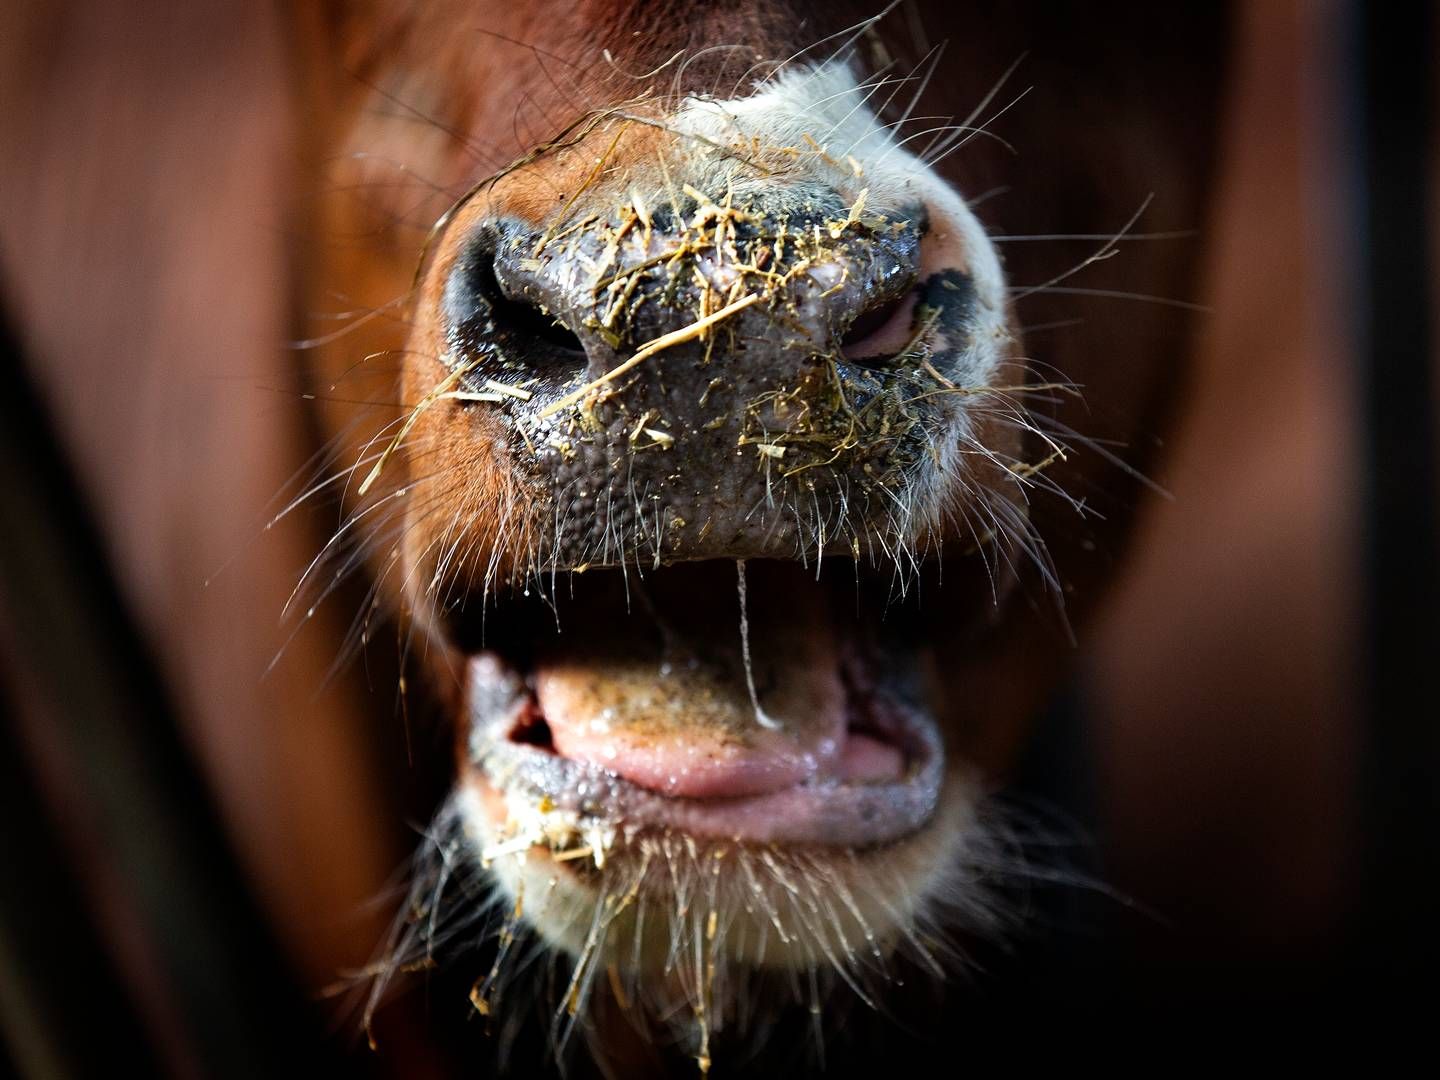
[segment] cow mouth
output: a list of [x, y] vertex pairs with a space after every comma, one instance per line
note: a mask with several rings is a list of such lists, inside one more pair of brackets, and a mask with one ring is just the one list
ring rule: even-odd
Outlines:
[[649, 569], [605, 569], [558, 576], [547, 593], [512, 599], [485, 613], [484, 641], [467, 650], [465, 706], [470, 777], [495, 796], [498, 842], [518, 849], [536, 842], [562, 849], [571, 840], [670, 831], [708, 840], [856, 850], [888, 845], [920, 831], [936, 812], [945, 769], [941, 732], [923, 690], [927, 653], [918, 599], [910, 589], [901, 597], [896, 577], [830, 558], [820, 569], [782, 561], [710, 560]]

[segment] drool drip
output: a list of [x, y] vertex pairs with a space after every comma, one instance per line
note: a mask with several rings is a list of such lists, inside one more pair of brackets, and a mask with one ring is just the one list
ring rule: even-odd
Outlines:
[[740, 613], [740, 629], [742, 652], [742, 660], [748, 690], [756, 721], [760, 726], [769, 730], [779, 730], [782, 724], [768, 715], [759, 704], [754, 675], [750, 648], [747, 600], [746, 567], [745, 560], [736, 560], [737, 574], [737, 585]]
[[[814, 589], [806, 569], [768, 562], [738, 565], [734, 558], [709, 566], [682, 565], [649, 592], [655, 611], [617, 617], [599, 604], [584, 609], [591, 617], [570, 620], [577, 630], [535, 649], [532, 676], [536, 710], [544, 719], [554, 754], [670, 797], [709, 799], [773, 794], [830, 773], [851, 744], [847, 738], [848, 708], [836, 629], [828, 619], [828, 593]], [[740, 634], [726, 594], [740, 607]], [[502, 735], [512, 740], [514, 724], [502, 718]], [[751, 603], [747, 579], [755, 579], [759, 592]], [[706, 603], [703, 587], [719, 588]], [[607, 596], [619, 597], [618, 579]]]

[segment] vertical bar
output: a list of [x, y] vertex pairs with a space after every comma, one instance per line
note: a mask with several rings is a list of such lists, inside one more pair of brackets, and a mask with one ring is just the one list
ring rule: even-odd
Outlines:
[[1368, 716], [1362, 739], [1359, 776], [1363, 856], [1355, 960], [1399, 994], [1412, 976], [1432, 975], [1440, 953], [1440, 709], [1433, 684], [1440, 661], [1437, 496], [1431, 245], [1432, 158], [1434, 147], [1434, 6], [1428, 3], [1353, 3], [1348, 6], [1353, 44], [1353, 135], [1359, 158], [1354, 180], [1354, 250], [1357, 256], [1356, 355], [1365, 440], [1364, 540], [1367, 599], [1365, 634]]

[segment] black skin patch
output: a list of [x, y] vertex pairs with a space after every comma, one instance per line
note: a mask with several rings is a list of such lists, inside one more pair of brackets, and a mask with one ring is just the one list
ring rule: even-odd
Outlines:
[[919, 287], [919, 309], [929, 309], [939, 312], [935, 327], [951, 342], [960, 342], [973, 333], [974, 317], [978, 299], [973, 277], [965, 272], [952, 267], [929, 276]]
[[973, 277], [968, 273], [952, 267], [931, 275], [919, 287], [919, 295], [912, 328], [918, 332], [928, 324], [929, 334], [935, 346], [929, 362], [945, 377], [960, 385], [968, 385], [973, 377], [969, 371], [973, 355], [978, 297]]

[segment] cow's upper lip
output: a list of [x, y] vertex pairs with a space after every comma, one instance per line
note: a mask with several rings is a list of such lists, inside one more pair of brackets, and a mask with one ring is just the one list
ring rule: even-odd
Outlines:
[[[757, 698], [747, 697], [735, 650], [728, 658], [722, 628], [729, 616], [696, 615], [676, 632], [692, 637], [698, 674], [669, 672], [669, 661], [654, 662], [643, 637], [614, 628], [559, 634], [530, 652], [484, 648], [469, 657], [466, 681], [469, 760], [477, 774], [505, 798], [510, 841], [583, 834], [588, 830], [676, 830], [699, 838], [863, 849], [895, 841], [921, 828], [936, 809], [945, 765], [938, 725], [915, 691], [916, 648], [891, 640], [882, 646], [853, 612], [820, 626], [834, 602], [811, 580], [824, 602], [772, 598], [755, 615], [774, 614], [779, 627], [755, 626], [756, 648], [773, 654], [756, 660], [764, 683]], [[771, 570], [765, 588], [796, 588], [806, 575]], [[719, 565], [680, 579], [684, 585], [716, 578], [734, 565]], [[776, 661], [777, 649], [794, 653]]]

